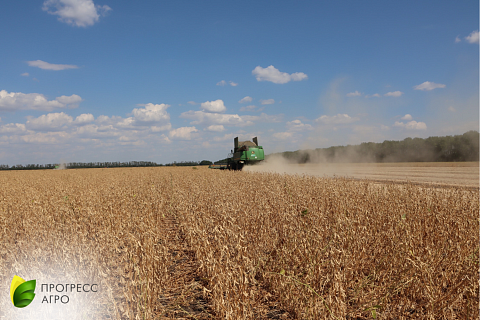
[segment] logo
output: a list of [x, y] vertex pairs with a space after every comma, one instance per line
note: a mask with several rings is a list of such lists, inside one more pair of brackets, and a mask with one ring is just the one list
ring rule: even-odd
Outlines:
[[25, 281], [25, 280], [15, 275], [12, 280], [10, 291], [10, 294], [13, 305], [18, 308], [23, 308], [29, 305], [33, 300], [35, 296], [34, 292], [36, 285], [36, 280]]

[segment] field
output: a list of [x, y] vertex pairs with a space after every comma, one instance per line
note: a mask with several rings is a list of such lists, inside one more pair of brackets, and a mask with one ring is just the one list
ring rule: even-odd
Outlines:
[[319, 176], [343, 176], [352, 178], [385, 181], [407, 182], [445, 186], [460, 186], [479, 187], [479, 162], [415, 162], [393, 163], [349, 163], [289, 164], [275, 159], [266, 165], [248, 167], [247, 170], [253, 172], [270, 172], [297, 174], [305, 174]]
[[[443, 180], [431, 185], [408, 179], [399, 183], [374, 177], [375, 181], [363, 179], [362, 173], [354, 179], [348, 178], [256, 172], [235, 172], [186, 167], [57, 170], [0, 172], [0, 319], [329, 319], [479, 319], [479, 197], [477, 167], [452, 167], [444, 170], [466, 169], [464, 183]], [[13, 307], [9, 295], [10, 282], [14, 275], [37, 280], [36, 296], [32, 304], [23, 309]], [[40, 284], [98, 284], [98, 292], [68, 292], [69, 303], [42, 303], [43, 296], [56, 293], [40, 291]], [[477, 175], [475, 187], [469, 182], [471, 171]], [[375, 176], [381, 169], [370, 171]]]

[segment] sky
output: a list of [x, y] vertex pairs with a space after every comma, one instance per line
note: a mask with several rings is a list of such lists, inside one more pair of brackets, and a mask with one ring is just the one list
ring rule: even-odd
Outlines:
[[267, 153], [420, 137], [455, 135], [479, 128], [479, 1], [215, 1], [190, 1], [58, 0], [34, 1], [3, 1], [0, 16], [2, 35], [0, 55], [0, 164], [40, 164], [65, 162], [128, 161], [153, 161], [159, 163], [208, 160], [213, 161], [226, 158], [233, 147], [233, 139], [250, 140], [256, 136]]

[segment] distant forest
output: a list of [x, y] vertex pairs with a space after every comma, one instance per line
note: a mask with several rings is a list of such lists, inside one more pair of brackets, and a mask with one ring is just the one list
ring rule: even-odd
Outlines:
[[203, 160], [201, 161], [190, 161], [176, 162], [165, 164], [158, 164], [154, 162], [141, 161], [119, 162], [92, 162], [86, 163], [74, 162], [63, 164], [45, 164], [41, 165], [39, 164], [17, 165], [12, 166], [4, 165], [0, 165], [0, 170], [30, 170], [53, 169], [67, 169], [90, 168], [105, 168], [128, 167], [150, 167], [173, 166], [185, 166], [208, 165], [212, 164], [212, 162], [207, 160]]
[[271, 154], [266, 158], [274, 156], [281, 156], [293, 163], [342, 162], [446, 162], [469, 161], [479, 161], [479, 132], [475, 131], [469, 131], [461, 135], [439, 137], [435, 136], [424, 139], [420, 138], [407, 138], [401, 141], [385, 141], [381, 143], [366, 142], [359, 145], [337, 146], [326, 148], [320, 148], [312, 150], [301, 150], [290, 152], [286, 152]]

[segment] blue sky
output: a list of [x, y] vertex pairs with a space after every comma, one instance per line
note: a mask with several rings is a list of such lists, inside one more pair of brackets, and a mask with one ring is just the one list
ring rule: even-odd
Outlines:
[[242, 141], [257, 136], [267, 153], [283, 151], [419, 137], [461, 134], [479, 128], [479, 1], [404, 1], [398, 2], [360, 1], [152, 1], [66, 0], [29, 1], [19, 0], [3, 2], [0, 14], [0, 26], [3, 30], [0, 54], [0, 163], [5, 164], [143, 160], [164, 163], [175, 161], [219, 160], [226, 157], [237, 135]]

